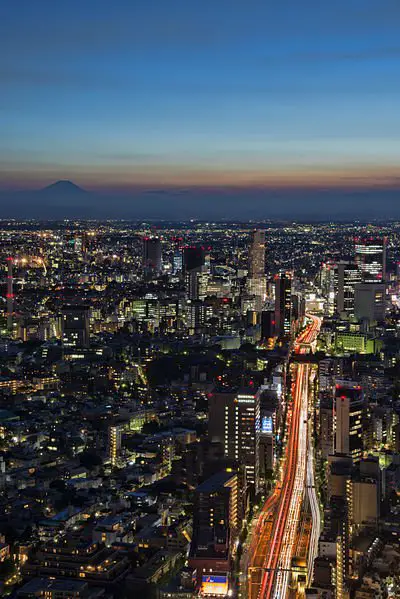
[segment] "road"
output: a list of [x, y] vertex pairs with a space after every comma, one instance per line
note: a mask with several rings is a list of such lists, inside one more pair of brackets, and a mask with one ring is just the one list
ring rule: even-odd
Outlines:
[[[299, 527], [301, 505], [306, 485], [306, 473], [309, 465], [307, 456], [308, 398], [309, 365], [300, 363], [295, 366], [294, 384], [292, 391], [292, 404], [288, 414], [286, 450], [284, 456], [281, 480], [264, 506], [259, 519], [256, 538], [250, 545], [249, 583], [248, 596], [252, 599], [285, 599], [290, 581], [291, 561]], [[317, 338], [322, 319], [309, 315], [311, 322], [295, 341], [295, 353], [306, 353]]]

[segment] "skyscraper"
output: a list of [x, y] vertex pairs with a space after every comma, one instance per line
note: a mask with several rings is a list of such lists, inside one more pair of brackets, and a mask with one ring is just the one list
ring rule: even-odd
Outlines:
[[275, 335], [281, 338], [286, 338], [290, 337], [291, 331], [292, 307], [292, 278], [291, 273], [286, 273], [275, 276]]
[[173, 245], [174, 247], [172, 263], [173, 263], [173, 273], [175, 274], [182, 273], [183, 269], [183, 237], [177, 237], [173, 239]]
[[254, 230], [251, 235], [251, 238], [249, 250], [249, 261], [248, 270], [250, 279], [257, 279], [265, 276], [265, 231], [261, 230]]
[[335, 308], [337, 313], [343, 316], [349, 317], [354, 316], [355, 304], [355, 289], [358, 284], [362, 282], [362, 273], [356, 264], [343, 261], [342, 262], [338, 262], [335, 268]]
[[251, 387], [237, 391], [232, 390], [213, 393], [209, 399], [209, 434], [210, 440], [222, 443], [225, 457], [237, 460], [241, 466], [244, 466], [247, 484], [251, 485], [257, 492], [259, 483], [259, 447], [260, 425], [260, 391]]
[[320, 272], [320, 278], [321, 294], [325, 301], [324, 304], [324, 311], [327, 316], [332, 316], [335, 308], [334, 304], [335, 298], [335, 264], [331, 261], [327, 261], [322, 264]]
[[265, 231], [261, 230], [254, 230], [251, 235], [249, 251], [248, 271], [247, 290], [249, 294], [256, 297], [256, 310], [260, 311], [264, 300], [266, 291], [265, 266]]
[[13, 332], [14, 301], [13, 284], [13, 264], [14, 260], [10, 255], [7, 259], [7, 328], [9, 332]]
[[355, 258], [356, 264], [360, 271], [362, 276], [362, 282], [368, 283], [379, 282], [384, 282], [386, 279], [386, 256], [387, 238], [383, 237], [379, 238], [375, 237], [368, 237], [366, 238], [356, 238], [355, 243]]
[[193, 246], [184, 248], [183, 257], [183, 263], [187, 295], [188, 300], [203, 300], [205, 297], [208, 278], [208, 270], [206, 264], [206, 253], [204, 247]]
[[364, 398], [362, 388], [358, 384], [348, 381], [342, 381], [336, 385], [335, 394], [335, 420], [336, 434], [335, 453], [342, 454], [350, 456], [354, 462], [358, 462], [362, 458], [363, 450], [363, 430]]
[[205, 265], [205, 249], [200, 246], [188, 246], [183, 249], [183, 265], [185, 273], [196, 270], [198, 270]]
[[363, 283], [357, 285], [355, 288], [355, 307], [354, 312], [357, 319], [361, 320], [365, 319], [371, 322], [375, 321], [379, 322], [384, 320], [386, 309], [386, 300], [385, 285], [382, 283]]
[[162, 265], [162, 261], [161, 240], [156, 237], [143, 237], [143, 267], [146, 272], [155, 274], [161, 272]]
[[62, 340], [64, 348], [88, 348], [90, 344], [89, 313], [89, 306], [85, 305], [65, 305], [62, 309]]

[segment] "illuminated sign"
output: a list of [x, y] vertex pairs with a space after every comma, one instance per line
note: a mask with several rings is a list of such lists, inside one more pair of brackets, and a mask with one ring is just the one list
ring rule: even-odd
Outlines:
[[263, 416], [262, 421], [261, 432], [267, 434], [272, 434], [273, 432], [273, 424], [272, 417], [270, 416]]
[[228, 581], [227, 576], [223, 575], [203, 575], [202, 580], [202, 595], [209, 595], [226, 596], [228, 593]]

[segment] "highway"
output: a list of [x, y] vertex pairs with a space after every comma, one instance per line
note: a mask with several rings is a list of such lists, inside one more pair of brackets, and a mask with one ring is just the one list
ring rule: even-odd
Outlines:
[[[292, 390], [292, 404], [288, 414], [286, 449], [282, 466], [283, 474], [273, 493], [263, 507], [256, 530], [257, 534], [251, 545], [249, 564], [249, 599], [286, 599], [290, 578], [291, 561], [299, 527], [301, 506], [306, 484], [306, 473], [310, 466], [307, 454], [308, 400], [309, 365], [300, 363], [294, 367], [294, 382]], [[309, 315], [310, 323], [295, 341], [294, 353], [307, 353], [316, 340], [322, 320], [315, 316]]]
[[297, 460], [297, 466], [295, 467], [294, 480], [289, 510], [286, 520], [283, 535], [282, 544], [276, 577], [274, 592], [273, 596], [277, 598], [285, 598], [290, 578], [291, 561], [295, 546], [300, 519], [300, 512], [304, 491], [305, 479], [307, 463], [307, 434], [308, 398], [308, 366], [299, 365], [297, 374], [299, 391], [298, 400], [300, 405], [299, 416]]
[[307, 576], [310, 585], [313, 580], [313, 575], [314, 561], [318, 554], [318, 544], [321, 531], [321, 518], [320, 509], [315, 487], [314, 458], [314, 449], [311, 435], [309, 435], [308, 450], [308, 454], [307, 458], [308, 462], [307, 467], [307, 488], [308, 496], [311, 508], [312, 520], [312, 524], [308, 558], [308, 578]]

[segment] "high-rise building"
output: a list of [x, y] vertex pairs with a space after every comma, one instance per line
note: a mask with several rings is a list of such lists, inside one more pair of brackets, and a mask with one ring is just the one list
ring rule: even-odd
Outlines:
[[239, 515], [239, 503], [238, 476], [230, 467], [215, 474], [198, 486], [195, 491], [193, 518], [193, 536], [189, 556], [189, 565], [195, 571], [196, 581], [196, 589], [201, 591], [202, 596], [217, 595], [225, 596], [229, 594], [230, 574], [235, 543], [240, 528]]
[[178, 274], [182, 273], [183, 269], [183, 237], [173, 237], [172, 240], [173, 251], [172, 258], [172, 269], [174, 274]]
[[291, 333], [292, 309], [292, 277], [291, 273], [286, 273], [275, 276], [275, 335], [281, 338], [286, 338], [290, 337]]
[[183, 249], [183, 266], [185, 273], [196, 270], [200, 270], [205, 264], [206, 255], [204, 247], [200, 246], [188, 246]]
[[336, 312], [340, 315], [348, 317], [354, 316], [355, 304], [355, 289], [358, 284], [362, 282], [362, 274], [358, 267], [355, 264], [343, 261], [344, 262], [338, 262], [335, 269], [335, 306]]
[[190, 300], [202, 300], [206, 297], [209, 271], [206, 262], [206, 252], [204, 247], [192, 246], [184, 248], [183, 255], [183, 266], [184, 270], [187, 294], [187, 298]]
[[13, 264], [14, 260], [10, 255], [7, 259], [7, 328], [9, 332], [13, 332], [14, 301], [13, 284]]
[[250, 279], [254, 279], [261, 278], [265, 276], [265, 231], [261, 230], [254, 230], [251, 235], [251, 239], [249, 251], [249, 266], [248, 271]]
[[273, 338], [275, 334], [275, 312], [272, 310], [268, 310], [266, 311], [262, 311], [261, 316], [261, 337], [263, 340]]
[[335, 452], [349, 456], [356, 462], [361, 460], [363, 452], [363, 430], [364, 398], [361, 386], [356, 383], [348, 381], [342, 381], [336, 385], [335, 394], [335, 423], [336, 433]]
[[143, 237], [143, 269], [148, 273], [157, 273], [161, 272], [162, 266], [162, 259], [161, 240], [156, 237]]
[[121, 447], [121, 438], [122, 438], [120, 425], [114, 424], [109, 427], [109, 455], [111, 463], [114, 467], [116, 464], [120, 453]]
[[343, 359], [330, 357], [324, 359], [320, 361], [318, 366], [319, 376], [319, 390], [321, 393], [328, 392], [332, 395], [332, 392], [336, 379], [341, 379], [343, 375]]
[[274, 437], [275, 439], [274, 423], [276, 420], [276, 410], [266, 411], [268, 410], [262, 410], [260, 433], [259, 450], [260, 454], [259, 458], [260, 464], [260, 477], [261, 485], [266, 485], [267, 478], [273, 471], [275, 464], [275, 456]]
[[320, 272], [320, 280], [321, 294], [324, 299], [324, 311], [326, 316], [332, 316], [334, 312], [335, 306], [335, 264], [331, 261], [327, 261], [322, 264]]
[[62, 342], [64, 348], [88, 348], [90, 344], [89, 314], [90, 310], [88, 305], [65, 305], [62, 309]]
[[367, 320], [371, 322], [375, 321], [380, 322], [385, 319], [386, 305], [386, 292], [384, 283], [362, 283], [355, 286], [355, 307], [354, 311], [355, 315], [358, 320]]
[[320, 397], [319, 420], [319, 446], [322, 458], [327, 460], [329, 455], [333, 453], [334, 447], [334, 430], [333, 407], [333, 403], [332, 394], [327, 393]]
[[247, 290], [249, 294], [256, 297], [256, 309], [260, 311], [264, 300], [266, 292], [265, 265], [265, 231], [261, 230], [254, 230], [251, 235], [249, 253]]
[[366, 283], [383, 282], [386, 280], [386, 257], [387, 237], [368, 237], [366, 238], [356, 238], [355, 243], [355, 258], [356, 264], [360, 271], [362, 276], [362, 281]]
[[236, 460], [244, 467], [247, 484], [258, 490], [259, 482], [259, 448], [260, 426], [260, 390], [253, 388], [248, 388], [237, 391], [221, 391], [211, 394], [209, 401], [209, 437], [211, 441], [219, 442], [223, 445], [225, 457]]

